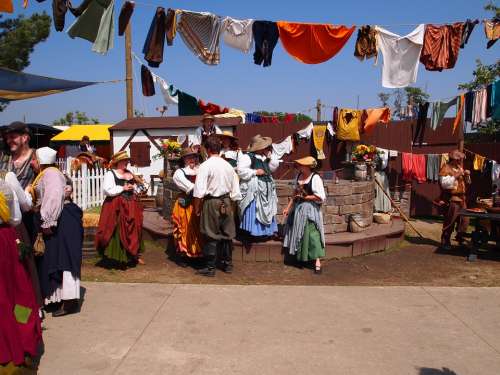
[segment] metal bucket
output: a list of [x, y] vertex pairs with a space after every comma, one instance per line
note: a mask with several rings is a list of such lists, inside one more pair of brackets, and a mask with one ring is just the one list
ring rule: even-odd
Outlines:
[[366, 163], [356, 163], [354, 167], [355, 168], [354, 173], [354, 177], [355, 181], [366, 181], [367, 179], [367, 167]]

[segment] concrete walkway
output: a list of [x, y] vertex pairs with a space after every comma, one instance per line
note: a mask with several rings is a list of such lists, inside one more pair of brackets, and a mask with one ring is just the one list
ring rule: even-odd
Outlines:
[[500, 288], [370, 287], [323, 287], [233, 286], [85, 283], [86, 293], [81, 313], [60, 318], [46, 318], [44, 335], [47, 352], [42, 359], [40, 375], [72, 374], [241, 374], [256, 375], [273, 374], [343, 374], [500, 375]]

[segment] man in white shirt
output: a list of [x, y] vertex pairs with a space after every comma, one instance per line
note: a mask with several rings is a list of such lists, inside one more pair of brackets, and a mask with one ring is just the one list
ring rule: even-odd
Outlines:
[[188, 135], [188, 146], [198, 146], [203, 144], [207, 140], [210, 135], [217, 134], [222, 134], [222, 130], [215, 124], [215, 117], [209, 114], [204, 114], [202, 120], [202, 126], [198, 127], [195, 131], [195, 135]]
[[215, 136], [209, 136], [204, 144], [209, 158], [200, 165], [193, 190], [195, 214], [200, 217], [200, 231], [205, 239], [203, 250], [206, 262], [206, 267], [197, 272], [201, 275], [211, 277], [215, 276], [215, 270], [218, 259], [221, 263], [223, 272], [232, 273], [232, 241], [236, 235], [233, 206], [232, 201], [237, 201], [241, 199], [238, 178], [233, 168], [229, 163], [219, 156], [221, 148], [220, 139]]

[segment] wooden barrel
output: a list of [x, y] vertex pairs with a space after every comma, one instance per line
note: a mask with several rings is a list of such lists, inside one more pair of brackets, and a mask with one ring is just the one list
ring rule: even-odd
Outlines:
[[96, 258], [97, 256], [97, 252], [95, 246], [95, 237], [97, 229], [96, 227], [85, 227], [84, 230], [84, 235], [82, 253], [82, 258], [85, 259], [89, 259]]

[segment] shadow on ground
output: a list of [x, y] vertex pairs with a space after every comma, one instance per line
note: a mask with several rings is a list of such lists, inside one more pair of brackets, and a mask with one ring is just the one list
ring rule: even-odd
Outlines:
[[448, 368], [444, 367], [441, 369], [433, 368], [429, 368], [421, 367], [423, 368], [419, 368], [419, 370], [418, 374], [421, 375], [458, 375], [456, 372]]

